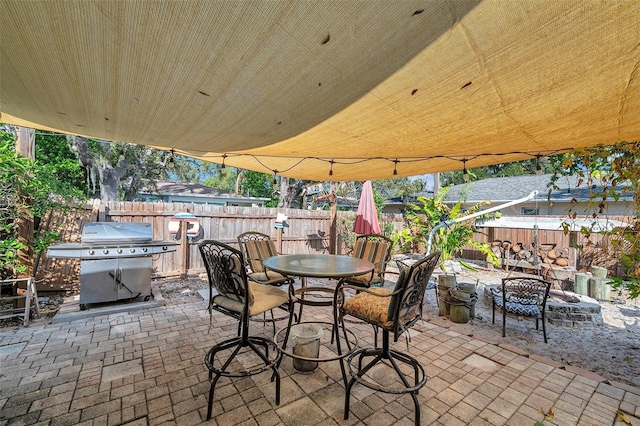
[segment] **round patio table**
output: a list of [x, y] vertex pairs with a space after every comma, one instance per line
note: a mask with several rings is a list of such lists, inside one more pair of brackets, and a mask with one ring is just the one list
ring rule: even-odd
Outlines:
[[[306, 286], [306, 278], [322, 278], [341, 279], [358, 275], [369, 273], [374, 269], [374, 264], [365, 260], [343, 255], [311, 254], [292, 254], [290, 255], [280, 255], [267, 258], [262, 262], [265, 268], [287, 275], [300, 277], [302, 281], [302, 287], [295, 290], [294, 294], [301, 305], [322, 306], [334, 306], [334, 288], [317, 286], [313, 287]], [[310, 298], [304, 296], [319, 293], [326, 297]], [[300, 317], [303, 310], [300, 309]]]

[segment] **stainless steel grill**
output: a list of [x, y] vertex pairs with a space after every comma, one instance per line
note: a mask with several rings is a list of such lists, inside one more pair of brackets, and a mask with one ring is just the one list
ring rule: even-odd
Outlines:
[[142, 297], [146, 300], [150, 297], [151, 287], [152, 255], [175, 251], [177, 243], [172, 241], [154, 241], [151, 223], [88, 222], [83, 226], [81, 243], [63, 243], [50, 246], [47, 253], [49, 257], [68, 258], [81, 258], [80, 291], [80, 307], [85, 310], [87, 304], [107, 302]]

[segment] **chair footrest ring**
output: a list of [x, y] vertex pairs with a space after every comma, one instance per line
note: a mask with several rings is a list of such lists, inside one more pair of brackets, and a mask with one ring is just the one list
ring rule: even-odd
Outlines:
[[[232, 377], [237, 378], [250, 376], [258, 374], [273, 368], [273, 366], [278, 364], [282, 356], [274, 341], [270, 339], [262, 337], [250, 336], [246, 342], [240, 337], [229, 339], [215, 345], [209, 350], [205, 356], [205, 364], [210, 373], [224, 377]], [[260, 358], [264, 357], [262, 363], [240, 371], [231, 371], [222, 369], [214, 366], [215, 359], [218, 352], [238, 347], [239, 346], [246, 347], [257, 354]], [[224, 365], [227, 360], [223, 360], [220, 364]], [[271, 347], [269, 351], [265, 349]]]
[[[421, 364], [414, 358], [402, 352], [392, 350], [388, 350], [385, 355], [375, 363], [382, 362], [390, 356], [394, 359], [402, 362], [411, 366], [418, 371], [419, 379], [416, 385], [412, 386], [394, 388], [389, 386], [383, 386], [366, 379], [360, 376], [360, 370], [354, 368], [352, 363], [355, 358], [361, 356], [372, 356], [370, 357], [380, 356], [384, 351], [380, 348], [365, 348], [354, 351], [347, 359], [347, 363], [349, 368], [349, 373], [356, 382], [361, 384], [368, 388], [385, 393], [394, 394], [398, 394], [415, 393], [425, 385], [427, 381], [427, 375]], [[407, 381], [415, 382], [415, 378], [411, 380], [403, 375]], [[398, 374], [402, 374], [400, 371]]]

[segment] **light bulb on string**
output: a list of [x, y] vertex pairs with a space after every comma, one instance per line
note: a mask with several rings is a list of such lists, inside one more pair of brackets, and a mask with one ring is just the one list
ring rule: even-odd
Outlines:
[[394, 167], [393, 174], [394, 176], [397, 175], [397, 165], [399, 161], [400, 160], [396, 159], [394, 161]]
[[330, 165], [329, 176], [333, 176], [333, 168], [334, 160], [330, 160]]
[[540, 163], [540, 157], [542, 157], [538, 154], [536, 157], [536, 174], [539, 176], [543, 174], [543, 172]]
[[277, 170], [274, 170], [273, 185], [273, 189], [275, 192], [278, 188], [277, 181]]
[[172, 148], [170, 151], [170, 157], [168, 161], [167, 167], [171, 169], [173, 169], [175, 166], [174, 150]]
[[466, 159], [464, 159], [462, 160], [463, 164], [463, 178], [464, 182], [468, 182], [469, 180], [469, 175], [466, 166]]
[[227, 157], [227, 155], [225, 154], [223, 154], [222, 157], [221, 172], [224, 173], [226, 172], [226, 168], [225, 161]]
[[121, 161], [125, 159], [125, 154], [123, 149], [121, 149], [119, 153], [119, 160]]

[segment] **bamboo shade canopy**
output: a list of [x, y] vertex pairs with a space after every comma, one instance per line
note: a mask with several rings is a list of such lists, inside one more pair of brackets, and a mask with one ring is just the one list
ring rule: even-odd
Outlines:
[[356, 1], [200, 0], [162, 1], [0, 0], [0, 122], [108, 140], [143, 144], [226, 165], [303, 179], [349, 181], [405, 176], [535, 158], [576, 148], [640, 140], [640, 1], [570, 1], [540, 0], [505, 1], [372, 0]]

